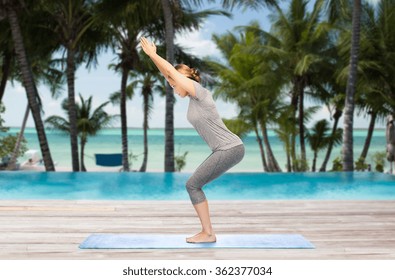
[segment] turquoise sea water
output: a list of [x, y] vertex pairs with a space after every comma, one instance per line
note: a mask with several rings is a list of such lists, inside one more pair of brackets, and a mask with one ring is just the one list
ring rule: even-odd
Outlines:
[[[211, 152], [206, 144], [193, 129], [175, 129], [175, 151], [176, 155], [189, 151], [186, 160], [186, 165], [183, 171], [190, 172], [194, 170]], [[121, 134], [119, 128], [104, 129], [100, 134], [94, 137], [90, 137], [86, 146], [85, 156], [85, 163], [88, 170], [101, 168], [95, 165], [94, 156], [95, 153], [121, 153]], [[68, 136], [56, 131], [47, 131], [47, 136], [53, 160], [57, 163], [57, 168], [71, 168], [70, 141]], [[148, 133], [149, 135], [149, 146], [148, 171], [163, 171], [164, 161], [164, 129], [150, 129]], [[252, 133], [243, 139], [246, 149], [246, 155], [242, 162], [233, 168], [231, 172], [250, 171], [258, 172], [263, 171], [259, 148], [254, 135]], [[139, 169], [142, 162], [143, 144], [143, 129], [129, 129], [128, 133], [129, 137], [129, 151], [138, 156], [137, 160], [132, 162], [132, 169]], [[279, 140], [273, 131], [269, 131], [269, 139], [274, 153], [281, 167], [285, 171], [286, 160], [283, 145]], [[376, 152], [385, 152], [386, 143], [384, 130], [375, 130], [368, 155], [373, 155]], [[354, 158], [359, 157], [361, 151], [367, 134], [367, 130], [354, 130]], [[31, 149], [39, 150], [37, 136], [34, 128], [28, 128], [25, 132], [25, 136], [28, 142], [28, 148]], [[332, 167], [332, 160], [341, 154], [341, 144], [333, 149], [328, 169]], [[312, 163], [313, 155], [309, 148], [306, 149], [310, 167]], [[320, 153], [317, 163], [319, 169], [326, 151]], [[15, 133], [20, 130], [12, 127], [8, 133]], [[18, 161], [23, 162], [27, 158], [22, 158]], [[368, 156], [368, 161], [372, 162], [371, 158]]]
[[[88, 172], [84, 173], [70, 172], [2, 172], [0, 179], [0, 199], [45, 199], [100, 200], [189, 200], [185, 186], [189, 173], [179, 173], [151, 172], [147, 173], [131, 172], [127, 173], [103, 172]], [[319, 200], [395, 200], [395, 176], [380, 173], [368, 172], [289, 173], [234, 173], [227, 173], [205, 186], [204, 190], [209, 200], [302, 200], [310, 199]]]

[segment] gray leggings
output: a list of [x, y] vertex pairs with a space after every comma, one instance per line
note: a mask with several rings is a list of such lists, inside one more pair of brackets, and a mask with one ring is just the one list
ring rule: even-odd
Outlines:
[[245, 152], [244, 145], [239, 145], [234, 147], [227, 150], [219, 150], [212, 153], [196, 170], [188, 180], [186, 184], [186, 188], [189, 194], [192, 204], [197, 204], [202, 202], [206, 200], [205, 194], [202, 190], [202, 187], [218, 177], [234, 166], [242, 160]]

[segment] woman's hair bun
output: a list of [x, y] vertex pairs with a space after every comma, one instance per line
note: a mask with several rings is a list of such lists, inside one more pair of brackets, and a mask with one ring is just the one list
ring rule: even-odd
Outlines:
[[201, 80], [199, 71], [195, 68], [191, 68], [188, 66], [184, 64], [179, 64], [175, 66], [176, 70], [185, 75], [189, 78], [199, 83], [200, 83]]
[[200, 82], [200, 74], [198, 70], [194, 68], [191, 68], [191, 73], [192, 77], [195, 81]]

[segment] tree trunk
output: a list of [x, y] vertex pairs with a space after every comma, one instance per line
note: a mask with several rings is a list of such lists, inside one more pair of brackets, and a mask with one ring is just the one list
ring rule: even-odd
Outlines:
[[[174, 97], [173, 90], [168, 83], [166, 86], [166, 102], [165, 125], [165, 162], [164, 166], [165, 172], [175, 172], [174, 153]], [[166, 59], [170, 64], [174, 65], [174, 34], [173, 17], [169, 0], [161, 0], [164, 15], [166, 42]]]
[[27, 104], [24, 117], [20, 131], [15, 145], [14, 150], [13, 152], [7, 168], [9, 170], [14, 170], [16, 169], [16, 165], [17, 157], [20, 147], [20, 145], [24, 135], [24, 132], [29, 115], [30, 111], [29, 105]]
[[258, 143], [260, 150], [261, 156], [263, 167], [264, 172], [268, 172], [269, 171], [265, 155], [263, 144], [262, 145], [262, 140], [259, 134], [258, 130], [255, 125], [254, 127], [254, 131], [256, 136], [256, 139]]
[[292, 172], [291, 154], [291, 148], [289, 135], [285, 136], [288, 138], [284, 139], [285, 149], [287, 162], [286, 166], [287, 172]]
[[368, 130], [367, 138], [366, 138], [364, 146], [360, 156], [360, 158], [366, 159], [371, 142], [372, 137], [373, 135], [377, 114], [376, 112], [372, 112], [371, 114], [371, 118]]
[[87, 142], [86, 138], [81, 136], [81, 140], [80, 143], [81, 147], [80, 158], [81, 167], [81, 171], [85, 172], [87, 171], [85, 166], [84, 159], [84, 155], [85, 145]]
[[354, 0], [352, 22], [352, 40], [350, 60], [350, 70], [347, 84], [346, 95], [345, 107], [344, 114], [344, 123], [343, 146], [342, 150], [343, 160], [343, 171], [354, 171], [353, 161], [354, 163], [353, 154], [353, 130], [354, 100], [355, 91], [357, 80], [357, 70], [359, 49], [360, 35], [361, 2], [361, 0]]
[[317, 152], [314, 152], [314, 154], [312, 166], [312, 172], [315, 172], [316, 170], [316, 161], [318, 156]]
[[23, 85], [25, 88], [27, 96], [29, 106], [32, 113], [36, 129], [46, 171], [55, 171], [55, 169], [48, 144], [39, 106], [38, 100], [38, 94], [29, 62], [26, 53], [16, 11], [12, 7], [8, 6], [6, 15], [7, 14], [9, 21], [12, 33], [16, 55], [22, 75]]
[[121, 111], [121, 127], [122, 149], [122, 159], [123, 171], [126, 172], [130, 171], [129, 161], [128, 154], [128, 142], [127, 123], [127, 119], [126, 98], [126, 89], [129, 72], [126, 68], [127, 67], [123, 67], [122, 71], [121, 88], [120, 113]]
[[[292, 114], [292, 120], [296, 126], [296, 116], [298, 105], [298, 97], [297, 82], [294, 77], [293, 85], [291, 102]], [[292, 171], [295, 171], [297, 163], [296, 164], [297, 159], [296, 154], [296, 134], [293, 129], [292, 131], [291, 140], [291, 151], [292, 167]]]
[[[334, 142], [335, 141], [331, 140], [330, 144], [329, 144], [325, 158], [323, 162], [319, 171], [321, 172], [325, 172], [326, 170], [326, 166], [330, 158], [333, 147]], [[343, 112], [337, 108], [336, 107], [336, 111], [334, 115], [334, 123], [332, 131], [332, 140], [336, 132], [339, 120], [342, 115]]]
[[72, 170], [75, 172], [80, 171], [78, 152], [78, 141], [77, 120], [77, 116], [75, 100], [75, 55], [73, 47], [69, 45], [67, 52], [67, 75], [68, 97], [68, 112], [69, 116], [70, 138], [71, 148], [72, 166]]
[[[299, 135], [300, 141], [301, 155], [301, 159], [303, 162], [307, 162], [306, 151], [305, 142], [305, 138], [304, 119], [304, 83], [302, 79], [298, 87], [299, 91], [298, 97], [299, 95]], [[305, 171], [307, 170], [302, 170]]]
[[148, 134], [147, 136], [148, 129], [148, 121], [149, 101], [149, 94], [147, 93], [143, 93], [144, 105], [144, 115], [143, 126], [143, 130], [144, 136], [143, 134], [144, 142], [144, 146], [143, 161], [139, 171], [142, 172], [146, 172], [148, 155]]
[[291, 169], [292, 171], [296, 171], [297, 162], [296, 151], [296, 137], [295, 133], [292, 133], [291, 138], [291, 150], [290, 154], [291, 158]]
[[292, 172], [291, 156], [290, 155], [289, 148], [289, 144], [287, 144], [288, 148], [287, 146], [286, 158], [287, 156], [287, 172]]
[[281, 172], [281, 168], [280, 168], [276, 159], [272, 151], [271, 146], [269, 141], [268, 136], [266, 125], [262, 122], [260, 124], [262, 132], [263, 137], [263, 141], [265, 145], [266, 150], [268, 159], [268, 167], [270, 172]]
[[1, 102], [5, 92], [6, 85], [8, 80], [10, 69], [12, 59], [12, 55], [10, 53], [6, 52], [4, 55], [2, 69], [2, 77], [0, 83], [0, 104]]

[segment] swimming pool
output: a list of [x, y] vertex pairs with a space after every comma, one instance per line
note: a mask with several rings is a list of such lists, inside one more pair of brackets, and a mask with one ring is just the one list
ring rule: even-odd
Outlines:
[[[92, 200], [189, 200], [184, 184], [191, 174], [185, 173], [110, 173], [88, 172], [84, 173], [66, 172], [0, 172], [0, 200], [39, 199]], [[395, 177], [387, 174], [366, 172], [331, 172], [326, 173], [227, 173], [206, 186], [204, 190], [209, 200], [300, 200], [304, 199], [333, 200], [395, 200]]]

